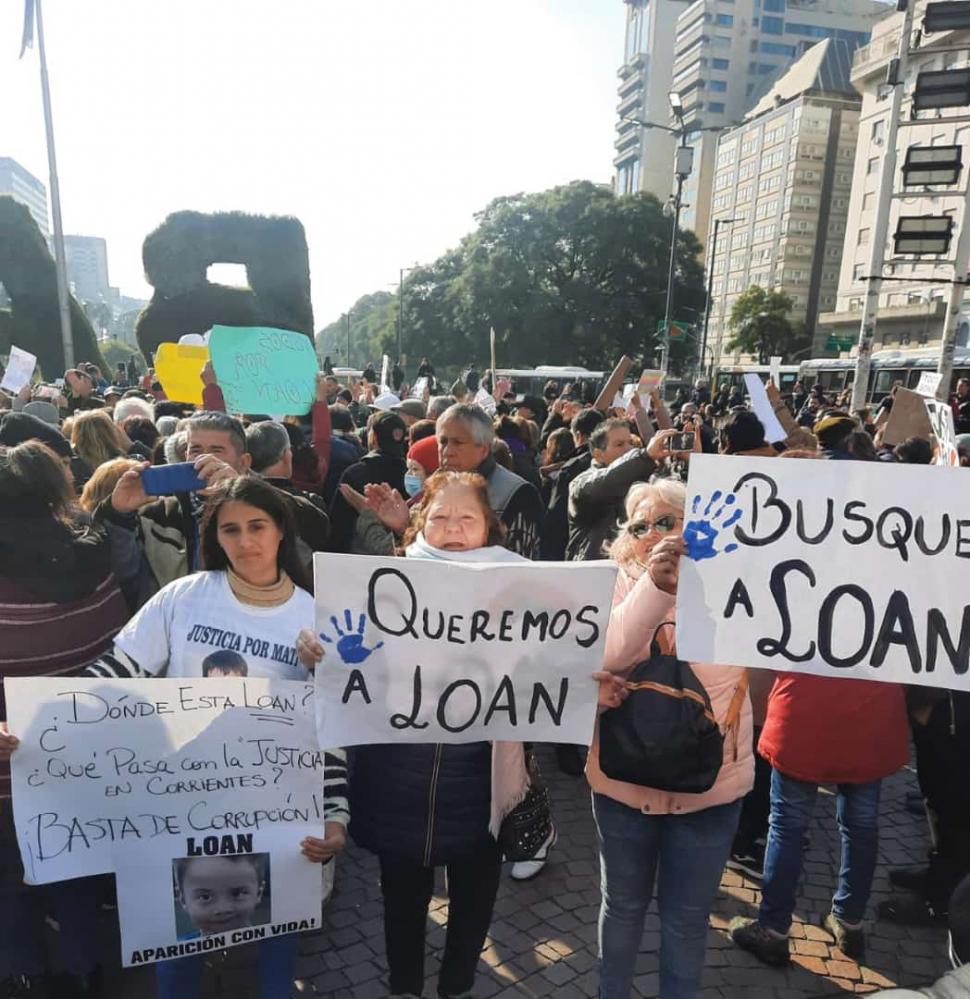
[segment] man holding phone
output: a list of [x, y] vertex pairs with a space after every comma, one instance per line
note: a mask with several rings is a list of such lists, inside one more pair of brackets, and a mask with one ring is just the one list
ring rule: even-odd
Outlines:
[[[148, 487], [167, 494], [154, 497], [149, 493], [143, 475], [151, 466], [144, 464], [125, 473], [118, 482], [112, 494], [95, 512], [95, 519], [105, 523], [121, 551], [132, 559], [145, 559], [151, 578], [144, 574], [139, 590], [139, 604], [168, 583], [200, 569], [200, 525], [207, 490], [222, 480], [250, 473], [251, 460], [242, 423], [225, 413], [203, 411], [191, 416], [187, 428], [187, 458], [198, 481], [191, 481], [191, 471], [172, 465], [168, 473], [157, 467], [148, 478]], [[329, 521], [325, 514], [303, 498], [283, 493], [294, 515], [300, 539], [297, 547], [308, 566], [312, 561], [312, 552], [326, 549], [329, 536]], [[184, 489], [200, 485], [205, 488]]]

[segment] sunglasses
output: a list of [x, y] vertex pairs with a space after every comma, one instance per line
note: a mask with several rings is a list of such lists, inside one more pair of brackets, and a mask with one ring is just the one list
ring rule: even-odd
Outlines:
[[662, 534], [669, 533], [675, 529], [679, 518], [672, 515], [666, 515], [651, 523], [640, 521], [628, 525], [627, 530], [630, 535], [637, 539], [641, 539], [651, 533], [655, 531]]

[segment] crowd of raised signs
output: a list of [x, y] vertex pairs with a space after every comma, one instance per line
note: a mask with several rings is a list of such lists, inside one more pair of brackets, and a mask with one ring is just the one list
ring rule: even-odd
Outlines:
[[[933, 845], [924, 867], [889, 872], [899, 894], [878, 908], [881, 920], [949, 928], [954, 971], [918, 995], [970, 995], [970, 923], [970, 692], [690, 663], [696, 713], [680, 712], [652, 786], [625, 769], [621, 730], [605, 722], [637, 690], [660, 687], [675, 658], [674, 612], [683, 540], [687, 472], [692, 454], [920, 464], [943, 461], [942, 443], [925, 432], [888, 434], [896, 392], [862, 420], [816, 387], [768, 399], [787, 436], [773, 444], [742, 390], [697, 383], [665, 404], [657, 390], [627, 393], [624, 408], [597, 407], [598, 385], [550, 381], [539, 396], [473, 368], [442, 384], [426, 359], [410, 376], [396, 364], [382, 386], [372, 365], [359, 377], [338, 378], [325, 362], [310, 412], [298, 417], [230, 414], [211, 364], [201, 370], [202, 407], [169, 401], [153, 376], [119, 364], [110, 381], [94, 364], [79, 364], [55, 384], [28, 384], [15, 396], [0, 394], [0, 676], [263, 676], [303, 680], [327, 653], [313, 635], [312, 553], [333, 552], [472, 561], [613, 559], [619, 568], [603, 663], [590, 663], [599, 683], [600, 723], [591, 747], [556, 746], [558, 767], [590, 785], [602, 867], [599, 996], [629, 997], [647, 909], [656, 897], [660, 916], [659, 988], [662, 999], [688, 999], [700, 990], [710, 912], [725, 865], [762, 882], [759, 914], [732, 921], [731, 938], [768, 965], [785, 966], [805, 842], [819, 785], [835, 785], [842, 860], [824, 928], [847, 957], [863, 961], [877, 851], [881, 783], [916, 756], [920, 791], [907, 805], [927, 816]], [[325, 822], [301, 847], [310, 863], [330, 864], [350, 837], [379, 856], [390, 995], [420, 996], [425, 986], [425, 926], [435, 867], [447, 867], [451, 915], [437, 989], [441, 999], [471, 996], [500, 878], [534, 879], [556, 852], [556, 818], [530, 746], [510, 743], [329, 749], [324, 770]], [[0, 996], [102, 995], [95, 917], [106, 898], [100, 878], [26, 886], [13, 822], [8, 761], [18, 749], [17, 733], [0, 727]], [[176, 897], [200, 935], [249, 920], [263, 890], [259, 867], [225, 859], [207, 875], [189, 858], [179, 870]], [[258, 943], [261, 995], [291, 995], [297, 937]], [[198, 995], [203, 961], [198, 955], [158, 964], [159, 996]], [[951, 401], [959, 465], [970, 465], [970, 383], [961, 380]], [[47, 949], [50, 920], [59, 928], [56, 974]], [[710, 735], [716, 749], [685, 759]], [[227, 635], [259, 637], [236, 649]]]

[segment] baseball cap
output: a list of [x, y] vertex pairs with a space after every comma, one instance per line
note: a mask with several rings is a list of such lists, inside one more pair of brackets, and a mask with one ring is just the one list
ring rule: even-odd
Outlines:
[[410, 417], [417, 419], [424, 419], [427, 415], [427, 409], [425, 404], [421, 401], [417, 399], [406, 399], [391, 408], [392, 412], [402, 413]]
[[403, 457], [406, 449], [407, 429], [401, 417], [391, 411], [379, 411], [370, 418], [368, 425], [368, 430], [374, 433], [379, 448], [382, 452], [393, 455]]

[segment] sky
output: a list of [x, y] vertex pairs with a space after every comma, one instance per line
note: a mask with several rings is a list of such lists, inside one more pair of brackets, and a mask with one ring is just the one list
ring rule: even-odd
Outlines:
[[[585, 179], [606, 183], [611, 179], [618, 66], [622, 60], [625, 4], [614, 0], [163, 0], [43, 0], [65, 233], [107, 238], [110, 281], [128, 295], [151, 297], [141, 267], [141, 241], [171, 212], [184, 209], [296, 215], [307, 230], [316, 329], [335, 319], [362, 294], [396, 287], [401, 267], [430, 262], [474, 228], [473, 214], [495, 197]], [[10, 155], [47, 184], [48, 174], [36, 46], [18, 61], [24, 3], [6, 0], [0, 6], [0, 156]]]

